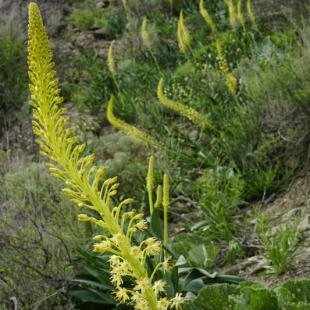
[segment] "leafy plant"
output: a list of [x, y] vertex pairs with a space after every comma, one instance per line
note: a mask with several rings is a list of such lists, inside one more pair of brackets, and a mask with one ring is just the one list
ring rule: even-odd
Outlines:
[[268, 221], [267, 214], [263, 213], [260, 215], [256, 214], [256, 231], [258, 232], [261, 242], [264, 244], [267, 255], [270, 260], [277, 275], [284, 273], [293, 263], [292, 259], [298, 253], [297, 251], [299, 248], [299, 242], [305, 239], [303, 232], [299, 229], [300, 219], [296, 218], [290, 223], [285, 223], [278, 225], [274, 230], [272, 223]]
[[13, 107], [18, 108], [22, 106], [26, 92], [27, 86], [26, 78], [25, 76], [26, 68], [23, 64], [26, 55], [21, 41], [20, 40], [20, 33], [13, 28], [11, 23], [5, 33], [2, 29], [0, 32], [0, 111], [5, 112]]
[[[153, 237], [147, 238], [138, 243], [135, 242], [135, 232], [146, 230], [148, 224], [143, 218], [144, 214], [132, 210], [128, 212], [123, 212], [123, 206], [130, 204], [133, 199], [125, 199], [116, 206], [112, 207], [112, 198], [116, 195], [119, 185], [116, 177], [100, 182], [106, 169], [102, 166], [98, 169], [93, 165], [94, 155], [80, 157], [86, 145], [75, 145], [79, 138], [71, 135], [73, 128], [63, 128], [70, 121], [62, 116], [66, 111], [57, 107], [64, 100], [59, 95], [58, 81], [54, 77], [56, 72], [50, 70], [53, 66], [52, 55], [38, 6], [34, 3], [29, 4], [29, 52], [28, 59], [29, 67], [30, 87], [33, 101], [30, 101], [34, 113], [33, 132], [41, 138], [38, 142], [42, 150], [41, 155], [46, 156], [57, 164], [47, 164], [53, 176], [61, 179], [66, 182], [68, 188], [63, 189], [64, 194], [70, 198], [71, 202], [86, 210], [78, 216], [80, 221], [93, 223], [102, 229], [102, 234], [95, 236], [94, 252], [101, 253], [107, 252], [113, 255], [109, 258], [111, 282], [116, 289], [116, 300], [133, 304], [135, 309], [165, 309], [169, 307], [180, 308], [183, 297], [178, 293], [168, 299], [160, 294], [167, 291], [165, 281], [160, 281], [155, 278], [155, 271], [160, 270], [168, 275], [171, 257], [167, 257], [162, 261], [156, 262], [152, 275], [148, 273], [147, 263], [153, 256], [158, 257], [162, 252], [162, 243]], [[136, 284], [128, 289], [123, 285], [126, 275]]]
[[1, 195], [0, 202], [2, 206], [0, 212], [0, 241], [1, 245], [0, 256], [0, 309], [10, 309], [12, 304], [11, 299], [13, 295], [24, 310], [40, 308], [51, 309], [63, 306], [65, 310], [72, 307], [72, 303], [65, 293], [69, 285], [69, 280], [73, 277], [75, 272], [69, 264], [76, 253], [76, 246], [85, 246], [85, 240], [92, 235], [86, 227], [82, 227], [76, 220], [77, 212], [73, 211], [67, 200], [59, 193], [61, 189], [58, 182], [47, 173], [43, 164], [33, 163], [26, 167], [20, 166], [17, 171], [4, 172], [0, 185]]
[[203, 175], [196, 182], [197, 194], [200, 198], [200, 207], [204, 214], [201, 221], [194, 225], [193, 230], [200, 228], [208, 234], [212, 238], [216, 240], [224, 240], [228, 243], [231, 239], [233, 234], [233, 229], [232, 217], [242, 202], [242, 198], [244, 187], [244, 183], [239, 172], [232, 167], [223, 167], [219, 166], [214, 169], [205, 170]]
[[248, 310], [263, 310], [267, 309], [274, 310], [293, 310], [310, 309], [310, 300], [309, 295], [310, 279], [301, 279], [299, 280], [290, 280], [272, 289], [265, 288], [262, 284], [250, 281], [241, 282], [239, 286], [233, 285], [223, 284], [216, 286], [207, 286], [200, 290], [198, 296], [194, 300], [184, 304], [183, 309], [186, 310], [211, 310], [215, 309]]

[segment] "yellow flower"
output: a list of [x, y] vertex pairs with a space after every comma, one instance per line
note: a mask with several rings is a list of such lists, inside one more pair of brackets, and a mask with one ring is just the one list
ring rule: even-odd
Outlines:
[[148, 245], [145, 249], [145, 253], [149, 256], [153, 255], [160, 254], [162, 250], [162, 246], [161, 242], [157, 241], [152, 244]]
[[103, 241], [100, 243], [98, 243], [94, 244], [94, 250], [92, 250], [96, 253], [101, 253], [105, 251], [111, 247], [111, 245], [110, 241], [106, 240], [108, 241]]
[[113, 273], [110, 278], [111, 279], [111, 283], [118, 288], [120, 288], [120, 285], [124, 284], [123, 283], [122, 277], [120, 273], [116, 272], [117, 273]]
[[147, 290], [151, 288], [150, 281], [150, 279], [148, 278], [143, 278], [140, 280], [136, 280], [137, 285], [134, 288], [135, 291], [141, 291], [141, 293], [143, 293]]
[[159, 310], [167, 310], [168, 308], [171, 304], [172, 303], [168, 300], [167, 299], [165, 296], [164, 298], [163, 298], [158, 301], [157, 300], [156, 308]]
[[130, 255], [131, 255], [140, 259], [141, 257], [142, 259], [143, 254], [141, 250], [140, 251], [140, 247], [136, 246], [132, 246], [134, 247], [131, 247], [130, 251]]
[[132, 272], [132, 268], [130, 264], [127, 260], [122, 260], [124, 261], [120, 264], [121, 272], [122, 275], [127, 275], [131, 270]]
[[147, 229], [148, 225], [147, 227], [147, 222], [146, 220], [142, 220], [138, 222], [135, 226], [137, 228], [141, 230]]
[[111, 239], [112, 242], [116, 244], [115, 245], [119, 246], [120, 244], [124, 239], [124, 235], [120, 233], [118, 233], [114, 235]]
[[122, 303], [126, 302], [129, 298], [130, 299], [127, 293], [127, 289], [121, 287], [114, 293], [116, 294], [116, 298], [115, 299], [120, 301]]
[[182, 309], [180, 305], [184, 299], [182, 296], [182, 293], [176, 293], [175, 297], [171, 299], [172, 302], [171, 307], [175, 307], [177, 309]]
[[171, 256], [167, 258], [163, 261], [165, 262], [162, 262], [162, 265], [165, 271], [170, 272], [171, 270], [172, 263], [171, 260]]
[[119, 265], [120, 261], [120, 257], [116, 255], [112, 255], [108, 261], [110, 264], [110, 265], [114, 266]]
[[166, 284], [166, 282], [160, 279], [160, 280], [154, 282], [153, 287], [153, 288], [155, 292], [156, 297], [157, 296], [162, 292], [166, 293], [165, 292], [165, 288], [164, 287]]

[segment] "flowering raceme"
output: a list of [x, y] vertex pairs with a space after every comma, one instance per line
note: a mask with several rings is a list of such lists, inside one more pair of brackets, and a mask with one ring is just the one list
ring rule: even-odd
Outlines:
[[[165, 298], [165, 281], [155, 279], [155, 273], [160, 268], [165, 272], [169, 272], [171, 263], [169, 257], [158, 263], [150, 277], [146, 265], [146, 258], [161, 254], [162, 248], [162, 243], [152, 237], [142, 241], [139, 245], [133, 245], [132, 239], [135, 232], [147, 229], [147, 223], [143, 218], [143, 214], [138, 213], [134, 210], [123, 212], [122, 208], [131, 203], [133, 199], [125, 199], [116, 207], [112, 207], [112, 196], [116, 195], [119, 184], [116, 177], [101, 181], [106, 169], [103, 167], [97, 168], [93, 165], [94, 161], [94, 155], [80, 156], [86, 145], [77, 145], [79, 138], [72, 135], [73, 128], [67, 126], [69, 120], [64, 115], [67, 109], [58, 107], [64, 100], [59, 95], [58, 80], [54, 78], [56, 74], [52, 69], [54, 65], [52, 61], [52, 55], [38, 6], [34, 3], [29, 4], [29, 31], [28, 58], [31, 98], [30, 104], [33, 108], [33, 131], [39, 138], [37, 142], [41, 148], [41, 155], [47, 157], [55, 163], [46, 164], [53, 176], [64, 181], [68, 187], [62, 191], [70, 200], [80, 208], [93, 210], [99, 214], [100, 220], [82, 213], [77, 217], [80, 221], [94, 223], [109, 233], [100, 235], [94, 237], [94, 252], [99, 253], [107, 252], [111, 254], [109, 261], [111, 268], [111, 281], [115, 288], [115, 299], [122, 303], [129, 302], [133, 305], [135, 309], [144, 310], [166, 309], [174, 307], [178, 309], [183, 299], [179, 293], [171, 299]], [[123, 287], [123, 280], [125, 276], [133, 279], [134, 284], [131, 289]]]

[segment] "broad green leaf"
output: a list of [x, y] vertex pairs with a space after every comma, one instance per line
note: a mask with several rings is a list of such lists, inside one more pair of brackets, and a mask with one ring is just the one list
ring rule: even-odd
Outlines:
[[152, 233], [159, 241], [163, 241], [163, 232], [162, 227], [163, 225], [159, 215], [159, 212], [157, 208], [156, 207], [153, 211], [150, 222], [150, 226]]
[[102, 295], [99, 295], [93, 291], [92, 291], [88, 289], [73, 289], [69, 291], [69, 293], [70, 295], [75, 297], [79, 299], [104, 305], [116, 304], [116, 302], [110, 299], [106, 298], [102, 298]]
[[292, 295], [294, 303], [295, 302], [303, 302], [310, 303], [310, 280], [308, 279], [300, 279], [295, 281], [291, 280], [290, 280], [281, 285], [283, 287], [289, 290]]
[[200, 278], [193, 280], [188, 283], [187, 284], [183, 290], [183, 291], [196, 293], [196, 294], [205, 286], [203, 280]]
[[280, 306], [281, 306], [288, 303], [292, 302], [292, 295], [289, 290], [281, 286], [274, 288], [273, 292], [274, 291], [277, 297], [279, 307]]
[[115, 289], [116, 288], [112, 286], [112, 285], [100, 283], [98, 282], [89, 280], [81, 279], [76, 278], [76, 279], [71, 280], [74, 282], [82, 283], [90, 285], [95, 286], [104, 290], [106, 290], [111, 291]]
[[229, 299], [234, 301], [236, 304], [235, 310], [239, 310], [278, 310], [278, 304], [277, 299], [274, 293], [268, 289], [255, 287], [245, 287], [240, 290], [240, 294], [236, 296], [230, 296]]
[[211, 286], [206, 286], [202, 289], [200, 291], [197, 297], [192, 303], [200, 309], [207, 310], [223, 310], [234, 309], [234, 302], [228, 299], [228, 297], [233, 294], [238, 294], [238, 288], [236, 285], [222, 284], [221, 285]]

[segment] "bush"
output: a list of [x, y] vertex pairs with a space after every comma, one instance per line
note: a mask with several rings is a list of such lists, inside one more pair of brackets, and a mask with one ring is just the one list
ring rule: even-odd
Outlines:
[[26, 74], [27, 70], [26, 65], [26, 56], [25, 51], [19, 37], [19, 33], [13, 29], [12, 25], [6, 30], [1, 29], [0, 34], [0, 111], [4, 112], [12, 108], [20, 108], [25, 101], [27, 86]]
[[3, 194], [1, 204], [0, 240], [1, 244], [0, 255], [0, 309], [10, 309], [11, 298], [16, 299], [19, 306], [26, 310], [41, 309], [71, 309], [66, 294], [68, 284], [74, 273], [69, 264], [78, 245], [85, 247], [86, 230], [77, 223], [77, 210], [72, 208], [67, 200], [61, 195], [59, 182], [51, 177], [46, 170], [43, 164], [32, 163], [29, 167], [25, 167], [14, 173], [6, 173], [0, 186]]

